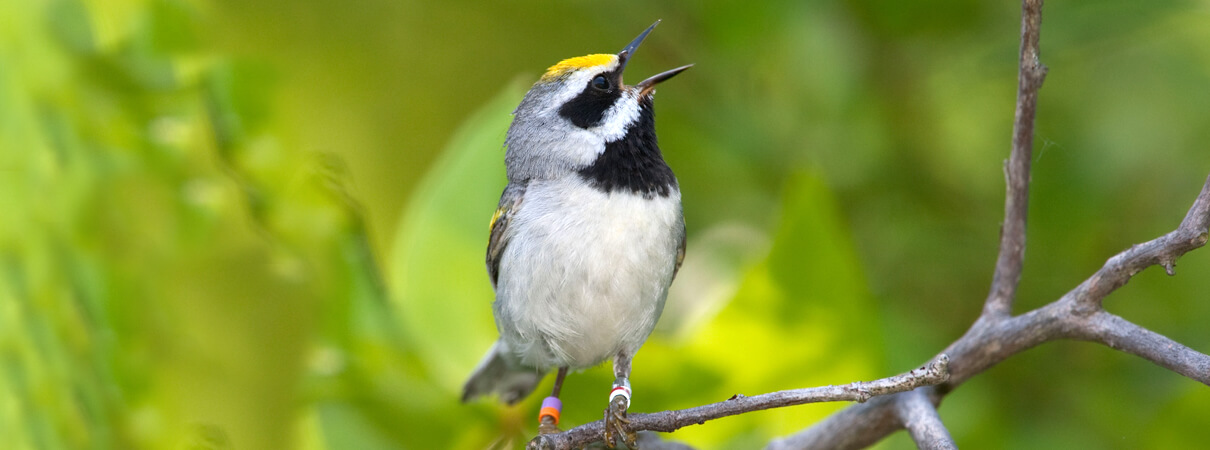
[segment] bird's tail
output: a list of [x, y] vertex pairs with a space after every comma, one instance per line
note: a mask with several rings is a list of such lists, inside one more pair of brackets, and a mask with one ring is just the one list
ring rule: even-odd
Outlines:
[[491, 348], [473, 372], [464, 386], [462, 401], [467, 402], [477, 397], [489, 394], [493, 392], [497, 393], [502, 401], [511, 405], [527, 397], [535, 388], [545, 375], [545, 371], [522, 365], [516, 356], [511, 352], [503, 341], [497, 341]]

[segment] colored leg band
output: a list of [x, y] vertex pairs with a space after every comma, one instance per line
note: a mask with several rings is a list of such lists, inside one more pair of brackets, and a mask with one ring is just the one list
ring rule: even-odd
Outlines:
[[609, 402], [612, 403], [615, 398], [620, 396], [625, 398], [627, 406], [629, 405], [631, 400], [631, 388], [628, 380], [624, 379], [619, 385], [616, 381], [609, 395]]
[[553, 418], [555, 424], [557, 425], [559, 421], [562, 406], [561, 399], [552, 396], [544, 398], [539, 414], [539, 424], [545, 416], [549, 416]]

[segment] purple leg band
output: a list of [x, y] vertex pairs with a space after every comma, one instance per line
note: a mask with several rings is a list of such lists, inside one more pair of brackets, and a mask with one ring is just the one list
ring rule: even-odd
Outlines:
[[543, 408], [547, 407], [551, 407], [557, 410], [561, 411], [562, 407], [562, 403], [560, 399], [552, 396], [549, 396], [543, 399], [542, 406]]

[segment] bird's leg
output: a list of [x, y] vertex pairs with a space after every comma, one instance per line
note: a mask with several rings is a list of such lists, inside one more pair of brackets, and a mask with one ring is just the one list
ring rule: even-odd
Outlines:
[[615, 447], [615, 439], [614, 432], [618, 433], [629, 448], [636, 448], [637, 434], [629, 429], [629, 420], [626, 416], [626, 412], [629, 406], [631, 397], [631, 387], [628, 379], [631, 367], [631, 355], [624, 351], [615, 356], [613, 365], [615, 378], [610, 394], [608, 407], [604, 412], [604, 428], [603, 439], [605, 444], [611, 448]]
[[539, 415], [539, 434], [548, 434], [557, 433], [560, 431], [557, 426], [562, 406], [559, 396], [563, 382], [569, 367], [560, 367], [558, 370], [551, 396], [544, 399]]

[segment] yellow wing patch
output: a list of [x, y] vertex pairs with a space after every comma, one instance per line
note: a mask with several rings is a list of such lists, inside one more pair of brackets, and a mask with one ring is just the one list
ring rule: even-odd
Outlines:
[[489, 233], [495, 226], [497, 222], [502, 215], [508, 211], [509, 207], [505, 206], [497, 209], [491, 218], [489, 224]]
[[542, 77], [543, 80], [548, 80], [557, 77], [574, 70], [610, 64], [616, 60], [616, 55], [608, 54], [593, 54], [563, 60], [547, 69], [546, 73]]

